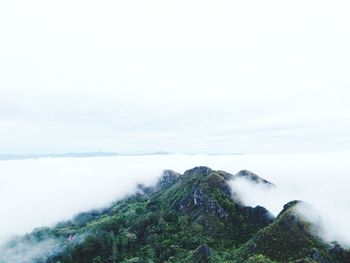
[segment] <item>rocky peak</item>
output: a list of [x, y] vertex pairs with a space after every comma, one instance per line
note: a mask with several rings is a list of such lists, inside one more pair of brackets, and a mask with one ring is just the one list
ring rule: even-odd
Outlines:
[[186, 171], [185, 170], [184, 176], [198, 175], [203, 176], [207, 176], [211, 174], [212, 170], [211, 168], [204, 166], [199, 166], [195, 167]]
[[198, 248], [197, 247], [193, 253], [192, 257], [190, 261], [193, 262], [202, 262], [200, 263], [206, 262], [210, 262], [212, 255], [213, 257], [213, 252], [211, 248], [206, 244], [202, 244]]
[[290, 209], [302, 203], [302, 201], [298, 200], [294, 200], [289, 202], [283, 206], [283, 210], [279, 213], [278, 218], [282, 216], [284, 214]]
[[[339, 263], [350, 262], [350, 252], [337, 244], [331, 246], [313, 235], [311, 223], [299, 218], [295, 210], [301, 201], [293, 201], [286, 204], [279, 216], [275, 218], [264, 208], [260, 206], [253, 207], [245, 206], [232, 198], [228, 181], [238, 177], [244, 177], [256, 183], [272, 184], [249, 171], [244, 170], [235, 175], [201, 166], [186, 171], [183, 175], [166, 169], [156, 187], [148, 188], [142, 185], [138, 186], [138, 194], [126, 198], [117, 202], [111, 207], [102, 210], [85, 212], [66, 222], [62, 222], [52, 229], [44, 228], [34, 230], [31, 234], [11, 240], [10, 249], [39, 243], [52, 241], [59, 245], [58, 249], [45, 246], [49, 251], [47, 260], [36, 259], [36, 262], [111, 262], [186, 262], [193, 263], [226, 262], [300, 262]], [[0, 262], [3, 249], [9, 249], [0, 245]], [[75, 238], [75, 243], [70, 240], [72, 234]], [[5, 262], [15, 262], [13, 259]]]
[[235, 175], [236, 178], [244, 178], [256, 183], [262, 183], [271, 186], [275, 186], [274, 184], [262, 178], [250, 171], [246, 170], [242, 170], [236, 174]]
[[180, 174], [175, 172], [172, 170], [164, 170], [160, 179], [157, 184], [157, 188], [158, 187], [162, 189], [163, 189], [167, 188], [177, 181], [178, 177], [179, 179]]

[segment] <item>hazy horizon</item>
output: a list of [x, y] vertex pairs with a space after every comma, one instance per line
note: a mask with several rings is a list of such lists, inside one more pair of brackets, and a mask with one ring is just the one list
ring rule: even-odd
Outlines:
[[[306, 201], [313, 205], [322, 216], [326, 226], [324, 230], [326, 239], [336, 239], [346, 246], [350, 246], [350, 239], [343, 233], [348, 233], [350, 229], [347, 219], [350, 215], [349, 202], [345, 182], [350, 171], [350, 167], [346, 162], [350, 156], [350, 151], [343, 152], [304, 154], [277, 154], [233, 155], [175, 155], [121, 156], [81, 158], [46, 158], [5, 161], [0, 161], [0, 207], [4, 212], [0, 229], [0, 238], [8, 237], [12, 234], [23, 234], [31, 231], [34, 227], [50, 226], [62, 220], [68, 220], [77, 213], [109, 206], [113, 202], [135, 192], [138, 183], [153, 185], [164, 169], [171, 169], [181, 173], [196, 166], [204, 165], [216, 170], [223, 170], [234, 174], [242, 170], [247, 169], [277, 185], [277, 189], [272, 191], [244, 182], [233, 182], [234, 190], [245, 204], [254, 206], [263, 205], [275, 215], [282, 210], [284, 204], [295, 199]], [[25, 217], [26, 221], [21, 220]]]
[[[57, 1], [35, 0], [0, 1], [0, 209], [1, 213], [0, 243], [14, 234], [23, 235], [36, 227], [51, 226], [80, 212], [105, 206], [134, 192], [138, 183], [153, 185], [164, 169], [172, 169], [181, 173], [195, 166], [203, 165], [233, 173], [246, 168], [279, 186], [273, 191], [243, 181], [229, 183], [245, 205], [262, 205], [276, 215], [289, 200], [302, 199], [313, 205], [317, 213], [300, 208], [300, 213], [320, 227], [319, 235], [328, 242], [335, 239], [346, 247], [350, 247], [350, 198], [349, 194], [350, 170], [350, 1], [261, 1], [153, 0], [117, 1], [65, 0]], [[19, 255], [18, 263], [26, 262], [26, 255]], [[9, 257], [17, 256], [17, 252], [8, 250]]]

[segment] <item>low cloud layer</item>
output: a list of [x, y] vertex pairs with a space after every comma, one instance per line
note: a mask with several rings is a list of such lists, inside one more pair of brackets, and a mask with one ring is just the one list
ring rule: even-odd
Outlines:
[[341, 153], [313, 154], [270, 156], [262, 156], [262, 160], [266, 161], [266, 166], [260, 175], [264, 176], [267, 171], [266, 177], [277, 185], [274, 187], [269, 187], [265, 185], [255, 184], [244, 179], [238, 179], [231, 182], [231, 187], [237, 194], [244, 204], [252, 206], [261, 205], [265, 207], [276, 216], [281, 210], [284, 204], [293, 200], [302, 200], [308, 202], [298, 207], [299, 214], [305, 219], [314, 223], [317, 227], [317, 234], [326, 241], [331, 242], [336, 240], [344, 246], [350, 247], [350, 224], [348, 220], [350, 213], [349, 197], [348, 193], [349, 173], [349, 166], [345, 159], [350, 157], [350, 152], [343, 152]]
[[215, 169], [235, 173], [243, 169], [251, 170], [260, 176], [274, 183], [278, 187], [268, 191], [258, 186], [254, 186], [244, 181], [235, 181], [232, 186], [247, 205], [263, 205], [276, 216], [286, 202], [296, 199], [302, 199], [314, 205], [315, 209], [320, 212], [326, 229], [324, 237], [328, 240], [336, 239], [344, 244], [349, 244], [350, 222], [346, 219], [350, 218], [350, 199], [348, 192], [350, 166], [349, 162], [350, 152], [337, 152], [339, 153], [272, 155], [226, 155], [222, 156], [190, 155], [142, 156], [129, 156], [86, 158], [68, 158], [4, 161], [0, 161], [0, 207], [2, 214], [0, 229], [0, 240], [4, 240], [14, 234], [23, 234], [30, 231], [35, 227], [50, 226], [61, 220], [68, 219], [81, 211], [107, 206], [113, 201], [135, 191], [137, 183], [153, 184], [160, 175], [163, 169], [172, 169], [181, 173], [190, 168], [200, 165], [205, 165]]
[[49, 256], [59, 252], [63, 251], [63, 248], [61, 242], [55, 239], [51, 238], [52, 239], [46, 239], [42, 241], [28, 244], [24, 242], [20, 242], [13, 247], [11, 246], [6, 246], [0, 247], [0, 261], [6, 263], [8, 262], [15, 263], [38, 262], [36, 261], [43, 262]]

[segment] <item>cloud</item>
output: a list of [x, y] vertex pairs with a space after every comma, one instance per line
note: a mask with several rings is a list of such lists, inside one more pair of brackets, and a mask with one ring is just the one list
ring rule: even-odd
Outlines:
[[310, 203], [320, 212], [327, 228], [326, 240], [336, 239], [345, 244], [349, 244], [350, 240], [344, 233], [350, 233], [350, 225], [347, 220], [350, 216], [348, 188], [350, 167], [348, 162], [350, 152], [338, 152], [336, 153], [269, 155], [258, 154], [254, 155], [171, 155], [149, 156], [128, 156], [80, 158], [49, 158], [29, 160], [0, 161], [0, 207], [2, 214], [0, 229], [0, 239], [4, 240], [14, 234], [23, 234], [30, 231], [36, 227], [50, 226], [62, 220], [68, 219], [79, 212], [107, 206], [112, 202], [134, 192], [138, 182], [148, 185], [154, 184], [164, 169], [172, 169], [181, 173], [194, 166], [205, 165], [217, 170], [224, 170], [231, 173], [236, 173], [243, 169], [250, 170], [278, 186], [267, 191], [256, 185], [250, 185], [243, 181], [233, 182], [233, 187], [246, 204], [251, 206], [262, 205], [276, 215], [288, 201], [300, 199]]
[[160, 1], [124, 3], [112, 1], [97, 3], [90, 1], [61, 1], [57, 3], [39, 0], [27, 1], [0, 2], [0, 126], [2, 153], [15, 153], [89, 151], [147, 152], [163, 150], [174, 152], [206, 153], [237, 152], [267, 152], [328, 151], [349, 148], [349, 139], [347, 134], [350, 124], [346, 114], [349, 110], [349, 51], [350, 41], [348, 3], [339, 4], [316, 1], [285, 3], [274, 1], [263, 4], [255, 0], [253, 5], [243, 2], [177, 1], [173, 3], [164, 3]]
[[7, 245], [0, 246], [0, 261], [3, 262], [19, 263], [38, 262], [44, 262], [47, 257], [53, 255], [57, 254], [63, 250], [62, 242], [56, 239], [49, 238], [42, 241], [34, 242], [18, 242], [15, 246]]
[[88, 236], [93, 235], [90, 233], [78, 234], [74, 234], [74, 236], [62, 237], [58, 238], [53, 235], [48, 233], [49, 229], [45, 228], [39, 228], [34, 230], [32, 235], [30, 236], [15, 237], [0, 245], [0, 262], [9, 263], [17, 263], [40, 262], [45, 262], [49, 258], [54, 257], [58, 255], [63, 251], [74, 246], [78, 245], [84, 241]]
[[350, 248], [350, 239], [347, 233], [350, 231], [350, 225], [347, 219], [350, 215], [349, 211], [347, 191], [349, 168], [345, 160], [350, 156], [350, 152], [333, 153], [315, 154], [261, 156], [260, 165], [256, 163], [252, 166], [261, 165], [261, 162], [266, 162], [265, 165], [261, 166], [263, 175], [258, 173], [262, 178], [267, 171], [267, 178], [276, 184], [276, 187], [268, 187], [264, 185], [255, 184], [244, 179], [237, 179], [231, 182], [232, 189], [243, 202], [245, 204], [251, 206], [262, 205], [277, 216], [285, 203], [294, 200], [304, 200], [308, 205], [303, 204], [299, 206], [297, 211], [306, 219], [314, 223], [316, 226], [315, 230], [319, 236], [328, 242], [336, 241], [345, 246]]
[[283, 189], [278, 186], [276, 187], [272, 187], [268, 185], [261, 184], [257, 184], [251, 181], [244, 178], [237, 178], [230, 183], [232, 190], [235, 194], [238, 199], [242, 201], [245, 205], [254, 207], [258, 205], [262, 206], [266, 208], [275, 216], [277, 216], [284, 204], [295, 199], [296, 194], [290, 191], [286, 191], [286, 189]]

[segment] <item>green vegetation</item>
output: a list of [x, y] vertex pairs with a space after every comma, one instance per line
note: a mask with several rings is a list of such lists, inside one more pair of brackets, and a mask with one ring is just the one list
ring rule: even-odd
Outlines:
[[[213, 171], [206, 167], [195, 167], [181, 175], [171, 171], [165, 171], [163, 177], [154, 188], [139, 187], [139, 193], [117, 202], [108, 209], [80, 214], [70, 221], [61, 223], [52, 229], [39, 229], [16, 242], [26, 239], [38, 241], [49, 238], [59, 240], [61, 244], [59, 252], [52, 252], [46, 263], [68, 263], [79, 262], [88, 263], [143, 262], [235, 262], [262, 263], [285, 262], [350, 262], [350, 253], [336, 244], [332, 246], [325, 243], [313, 235], [309, 229], [309, 223], [303, 221], [295, 214], [294, 209], [298, 202], [290, 202], [276, 219], [265, 208], [258, 206], [254, 208], [245, 206], [233, 198], [227, 181], [234, 178], [234, 175], [219, 171]], [[259, 179], [259, 183], [271, 183]]]

